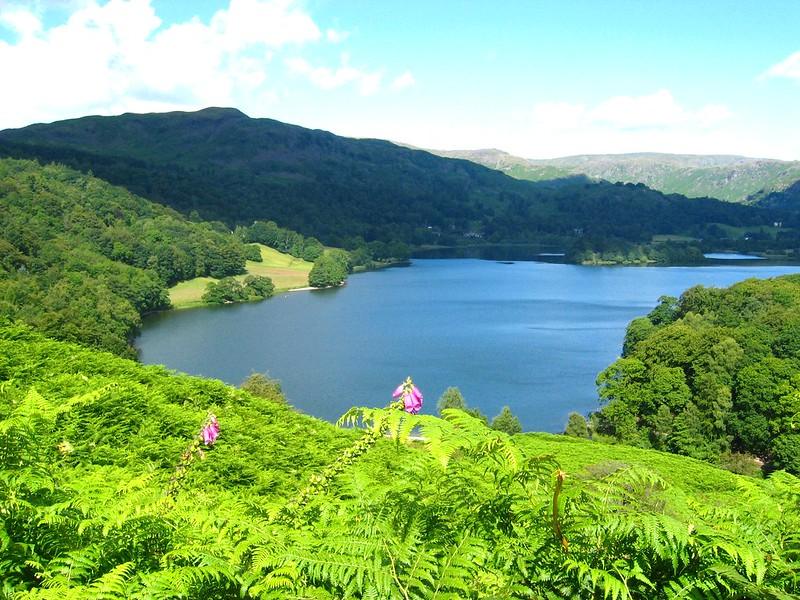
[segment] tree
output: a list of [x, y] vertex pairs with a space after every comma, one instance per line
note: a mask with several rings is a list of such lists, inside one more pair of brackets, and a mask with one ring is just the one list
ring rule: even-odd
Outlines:
[[647, 338], [649, 334], [655, 330], [655, 326], [649, 318], [645, 317], [641, 317], [635, 319], [628, 325], [624, 341], [622, 355], [624, 357], [630, 356], [638, 343]]
[[302, 258], [307, 261], [313, 262], [324, 253], [324, 247], [315, 237], [309, 237], [304, 240]]
[[239, 387], [253, 395], [282, 404], [286, 403], [285, 397], [283, 396], [281, 384], [279, 380], [268, 377], [266, 374], [254, 372], [249, 375], [240, 385]]
[[344, 269], [345, 275], [352, 272], [352, 260], [349, 252], [339, 248], [333, 248], [325, 254], [338, 264]]
[[568, 418], [568, 422], [564, 432], [565, 435], [582, 438], [589, 438], [589, 432], [586, 420], [584, 416], [576, 412], [571, 412]]
[[792, 473], [800, 473], [800, 434], [785, 434], [780, 436], [773, 442], [772, 452], [772, 466], [779, 469], [784, 469]]
[[674, 416], [666, 404], [661, 404], [655, 414], [651, 419], [651, 441], [656, 449], [667, 449], [667, 441], [671, 436], [673, 428]]
[[444, 409], [459, 409], [476, 418], [481, 420], [483, 423], [488, 425], [488, 418], [479, 409], [475, 408], [469, 407], [460, 391], [457, 387], [448, 387], [439, 399], [437, 403], [437, 410], [440, 415]]
[[662, 295], [659, 299], [659, 303], [647, 316], [653, 325], [661, 325], [670, 323], [675, 320], [678, 310], [678, 299], [672, 296]]
[[241, 283], [233, 277], [226, 277], [217, 282], [209, 282], [206, 287], [206, 290], [202, 297], [203, 301], [210, 304], [220, 304], [245, 301], [247, 297], [245, 290]]
[[521, 424], [518, 418], [513, 414], [508, 406], [504, 406], [501, 411], [492, 421], [491, 428], [512, 435], [520, 433], [523, 431]]
[[255, 275], [248, 275], [244, 281], [244, 287], [249, 297], [256, 299], [262, 299], [271, 297], [274, 292], [274, 285], [270, 277]]
[[690, 402], [682, 412], [675, 417], [671, 434], [668, 440], [670, 451], [703, 460], [707, 460], [715, 458], [714, 450], [705, 434], [707, 428], [700, 412], [695, 405]]
[[347, 274], [347, 269], [340, 261], [328, 254], [324, 254], [315, 261], [309, 275], [309, 285], [313, 287], [328, 287], [341, 285], [345, 281]]
[[448, 387], [442, 394], [437, 403], [437, 410], [440, 415], [444, 409], [455, 409], [466, 410], [466, 404], [462, 394], [457, 387]]
[[244, 256], [246, 260], [257, 262], [262, 262], [263, 258], [261, 254], [261, 249], [255, 244], [248, 244], [244, 246]]

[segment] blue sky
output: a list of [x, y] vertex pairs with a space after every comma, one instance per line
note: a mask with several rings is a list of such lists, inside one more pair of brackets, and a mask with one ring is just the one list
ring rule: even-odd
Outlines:
[[261, 0], [109, 0], [43, 0], [28, 2], [0, 0], [0, 65], [5, 77], [0, 101], [0, 129], [85, 115], [196, 109], [211, 105], [235, 106], [253, 117], [268, 117], [351, 136], [385, 138], [422, 147], [448, 149], [496, 147], [532, 159], [572, 154], [647, 151], [736, 154], [800, 160], [800, 4], [797, 0], [659, 1], [519, 1]]

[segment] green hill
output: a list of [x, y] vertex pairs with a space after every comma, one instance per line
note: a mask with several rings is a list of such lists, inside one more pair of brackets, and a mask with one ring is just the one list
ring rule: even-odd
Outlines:
[[[573, 156], [551, 159], [523, 159], [498, 150], [475, 150], [471, 151], [433, 151], [438, 155], [470, 160], [520, 179], [536, 181], [582, 176], [614, 182], [641, 183], [668, 194], [675, 193], [690, 197], [709, 197], [737, 203], [754, 203], [767, 194], [782, 192], [800, 180], [800, 161], [785, 161], [721, 155], [687, 155], [648, 153]], [[796, 208], [797, 204], [788, 205]]]
[[128, 341], [138, 328], [142, 314], [170, 307], [167, 287], [179, 281], [204, 276], [219, 278], [245, 271], [245, 245], [222, 224], [190, 222], [175, 211], [143, 199], [101, 180], [58, 165], [41, 166], [36, 162], [0, 159], [0, 315], [23, 320], [56, 338], [75, 341], [129, 355], [135, 353]]
[[[0, 599], [201, 598], [379, 598], [404, 599], [749, 597], [790, 599], [800, 592], [800, 481], [778, 472], [765, 481], [738, 476], [691, 459], [645, 450], [540, 434], [509, 436], [491, 430], [459, 410], [448, 412], [446, 420], [391, 409], [361, 412], [367, 429], [345, 431], [290, 410], [274, 386], [262, 397], [209, 380], [178, 375], [71, 344], [49, 340], [23, 326], [5, 322], [0, 333]], [[220, 436], [207, 446], [197, 434], [212, 417], [218, 420]], [[416, 426], [424, 441], [408, 438]]]
[[793, 218], [778, 211], [766, 211], [709, 200], [693, 201], [635, 186], [589, 183], [582, 178], [553, 182], [522, 181], [465, 160], [448, 159], [379, 140], [351, 139], [266, 119], [252, 119], [234, 109], [210, 108], [199, 112], [88, 117], [0, 132], [0, 155], [61, 162], [127, 188], [144, 197], [170, 206], [186, 214], [198, 213], [202, 218], [249, 225], [254, 219], [269, 219], [330, 245], [354, 247], [360, 239], [415, 243], [458, 243], [466, 240], [555, 242], [567, 247], [578, 237], [617, 238], [633, 242], [650, 242], [654, 235], [683, 235], [714, 240], [712, 224], [757, 228], [780, 220], [788, 225]]

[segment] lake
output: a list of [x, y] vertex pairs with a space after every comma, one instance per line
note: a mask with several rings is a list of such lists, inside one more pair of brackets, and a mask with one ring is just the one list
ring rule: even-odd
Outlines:
[[352, 405], [385, 406], [394, 387], [410, 374], [426, 396], [424, 412], [435, 412], [436, 400], [449, 385], [459, 387], [468, 403], [492, 417], [508, 404], [527, 430], [562, 431], [571, 410], [585, 414], [597, 408], [596, 375], [619, 356], [627, 322], [652, 310], [661, 295], [676, 295], [696, 284], [724, 287], [749, 277], [768, 277], [800, 271], [798, 266], [728, 264], [706, 267], [590, 267], [544, 262], [499, 262], [475, 259], [414, 259], [410, 266], [352, 275], [345, 288], [285, 293], [260, 303], [169, 312], [147, 317], [137, 342], [142, 361], [238, 384], [252, 372], [265, 372], [281, 381], [289, 401], [301, 411], [333, 421]]

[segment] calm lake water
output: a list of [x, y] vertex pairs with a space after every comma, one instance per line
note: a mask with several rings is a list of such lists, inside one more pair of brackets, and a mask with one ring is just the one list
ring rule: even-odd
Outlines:
[[410, 266], [354, 275], [342, 289], [286, 293], [261, 303], [171, 312], [147, 318], [137, 343], [142, 361], [238, 384], [252, 372], [265, 372], [281, 381], [289, 401], [300, 410], [333, 421], [353, 405], [385, 406], [394, 387], [410, 374], [426, 396], [425, 412], [435, 412], [436, 401], [447, 386], [459, 386], [468, 403], [492, 417], [507, 403], [520, 418], [526, 430], [562, 431], [570, 411], [587, 413], [597, 408], [595, 376], [619, 355], [627, 322], [650, 311], [662, 294], [677, 295], [692, 285], [726, 286], [749, 277], [768, 277], [800, 271], [800, 266], [732, 265], [705, 267], [591, 267], [535, 262], [504, 263], [474, 259], [415, 259]]

